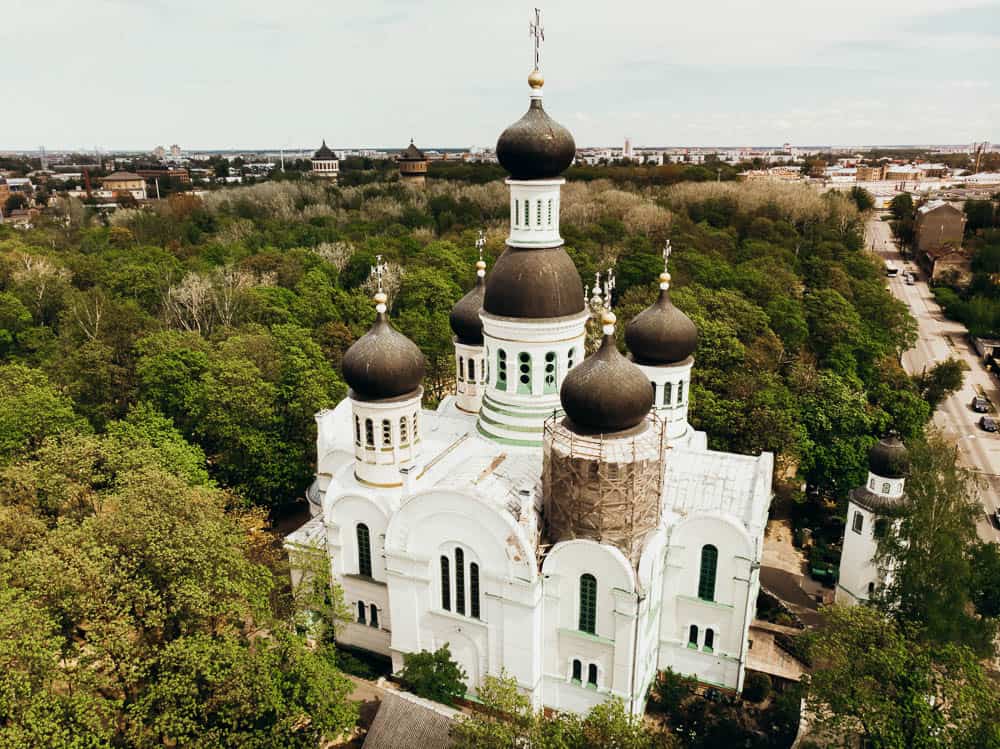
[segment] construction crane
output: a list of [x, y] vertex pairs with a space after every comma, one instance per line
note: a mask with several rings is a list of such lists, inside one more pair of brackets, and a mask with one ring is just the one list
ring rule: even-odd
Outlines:
[[82, 170], [85, 187], [88, 199], [92, 197], [92, 190], [89, 172], [87, 168], [83, 168]]
[[980, 169], [983, 152], [986, 146], [986, 142], [973, 143], [974, 153], [973, 158], [974, 164], [973, 173], [978, 173]]

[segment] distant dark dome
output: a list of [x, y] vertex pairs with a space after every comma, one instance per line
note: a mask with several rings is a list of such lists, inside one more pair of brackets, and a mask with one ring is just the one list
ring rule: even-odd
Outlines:
[[491, 271], [486, 282], [484, 310], [492, 315], [520, 318], [553, 318], [574, 315], [583, 312], [585, 307], [582, 282], [573, 262], [563, 248], [523, 249], [508, 246]]
[[618, 351], [613, 334], [605, 334], [600, 349], [567, 373], [560, 391], [560, 399], [567, 418], [567, 427], [579, 434], [610, 434], [631, 429], [641, 424], [653, 405], [653, 394], [650, 382], [637, 367]]
[[626, 327], [625, 339], [630, 352], [638, 363], [652, 365], [672, 364], [683, 361], [693, 353], [697, 344], [698, 334], [697, 327], [684, 313], [672, 304], [668, 290], [661, 289], [659, 299], [633, 318]]
[[424, 357], [419, 348], [403, 334], [391, 327], [385, 313], [378, 313], [375, 322], [369, 331], [355, 342], [344, 354], [342, 362], [342, 372], [345, 380], [351, 389], [351, 397], [360, 400], [380, 400], [394, 398], [412, 393], [420, 387], [425, 369]]
[[413, 139], [405, 150], [401, 152], [398, 158], [403, 161], [425, 161], [427, 156], [418, 148], [414, 144]]
[[880, 440], [869, 452], [869, 468], [872, 473], [880, 477], [897, 479], [905, 477], [909, 470], [910, 463], [907, 449], [897, 436], [891, 435]]
[[483, 305], [485, 290], [485, 279], [478, 275], [475, 286], [456, 303], [451, 312], [449, 319], [450, 325], [459, 342], [468, 345], [482, 345], [483, 341], [482, 323], [480, 315]]
[[533, 98], [529, 109], [522, 118], [507, 128], [499, 137], [496, 147], [496, 155], [501, 166], [509, 172], [512, 178], [522, 180], [555, 178], [573, 163], [576, 152], [575, 142], [571, 133], [564, 127], [550, 118], [544, 110], [540, 99]]
[[313, 158], [315, 160], [336, 160], [337, 158], [336, 154], [326, 144], [324, 139], [320, 148], [314, 153]]

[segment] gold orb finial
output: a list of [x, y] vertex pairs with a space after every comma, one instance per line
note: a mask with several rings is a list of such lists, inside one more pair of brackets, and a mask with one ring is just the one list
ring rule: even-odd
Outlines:
[[672, 279], [670, 273], [665, 271], [661, 273], [659, 277], [659, 281], [663, 283], [669, 283]]
[[609, 310], [607, 310], [602, 313], [601, 317], [601, 321], [603, 325], [614, 325], [617, 319], [614, 313]]
[[481, 260], [480, 260], [476, 262], [476, 266], [475, 266], [477, 270], [484, 270], [486, 269], [486, 265], [485, 261]]
[[385, 304], [388, 298], [386, 294], [380, 291], [375, 294], [373, 298], [376, 304]]
[[533, 89], [541, 89], [544, 84], [544, 78], [541, 72], [536, 68], [531, 71], [528, 77], [529, 86]]

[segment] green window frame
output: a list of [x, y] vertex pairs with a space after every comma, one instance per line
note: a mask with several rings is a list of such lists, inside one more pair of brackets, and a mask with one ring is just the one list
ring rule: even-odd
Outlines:
[[714, 630], [710, 628], [705, 630], [705, 635], [703, 649], [706, 652], [710, 653], [714, 652]]
[[367, 577], [372, 577], [372, 560], [371, 553], [370, 534], [368, 526], [363, 523], [359, 523], [356, 528], [358, 551], [358, 563], [359, 575]]
[[557, 356], [555, 352], [546, 352], [544, 360], [544, 393], [553, 393], [557, 392]]
[[580, 631], [596, 635], [596, 619], [597, 587], [596, 578], [588, 572], [580, 576], [580, 596], [579, 627]]
[[702, 547], [699, 579], [698, 588], [698, 597], [703, 600], [714, 601], [718, 556], [718, 549], [713, 545], [709, 544]]
[[572, 662], [572, 666], [571, 679], [573, 682], [580, 683], [582, 679], [582, 662], [578, 659], [574, 659]]
[[532, 366], [530, 353], [521, 351], [518, 355], [518, 376], [517, 393], [522, 394], [530, 394], [532, 386]]
[[688, 648], [697, 649], [698, 645], [698, 626], [693, 624], [689, 626]]
[[598, 684], [598, 668], [596, 664], [592, 663], [588, 665], [588, 686], [596, 688]]
[[507, 357], [505, 349], [498, 349], [497, 354], [497, 389], [505, 391], [507, 390]]

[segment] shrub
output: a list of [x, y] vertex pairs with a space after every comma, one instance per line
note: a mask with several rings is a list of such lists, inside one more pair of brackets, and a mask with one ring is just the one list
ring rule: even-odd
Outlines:
[[408, 690], [419, 696], [434, 700], [452, 706], [457, 698], [464, 696], [466, 689], [465, 683], [467, 676], [462, 668], [452, 659], [448, 646], [444, 645], [433, 653], [425, 650], [419, 653], [405, 655], [403, 668], [399, 675], [401, 684]]
[[766, 674], [758, 672], [749, 672], [746, 677], [743, 690], [743, 698], [748, 701], [755, 703], [759, 703], [769, 696], [772, 688], [772, 683], [770, 677]]

